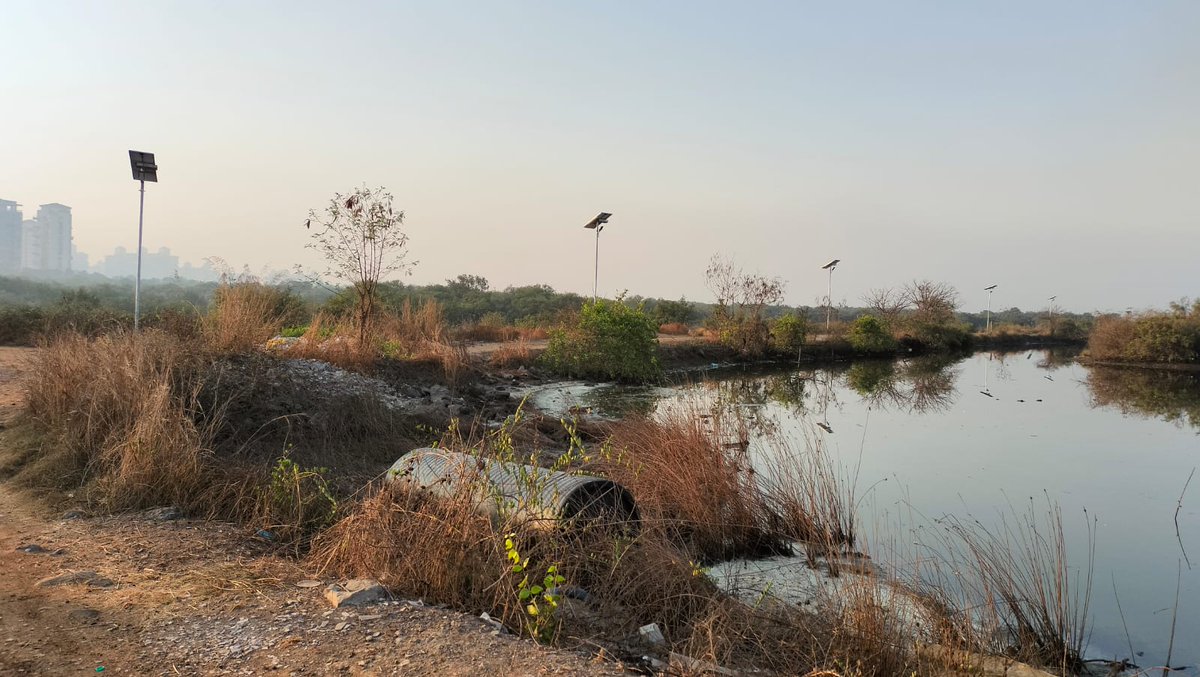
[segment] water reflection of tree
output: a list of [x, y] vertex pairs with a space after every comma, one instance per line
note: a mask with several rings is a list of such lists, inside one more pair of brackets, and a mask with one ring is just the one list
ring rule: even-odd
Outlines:
[[852, 365], [846, 373], [846, 383], [873, 407], [902, 409], [914, 413], [929, 413], [947, 410], [953, 405], [957, 394], [955, 384], [959, 370], [954, 368], [955, 358], [931, 357], [895, 362], [860, 362]]
[[806, 408], [805, 400], [811, 395], [808, 388], [811, 376], [794, 372], [789, 373], [716, 380], [708, 382], [707, 387], [715, 394], [714, 405], [721, 407], [735, 406], [748, 407], [759, 407], [774, 403], [796, 413], [802, 413]]
[[1037, 368], [1050, 371], [1054, 371], [1073, 364], [1079, 353], [1077, 348], [1066, 347], [1068, 348], [1050, 348], [1042, 351], [1042, 357], [1036, 364]]
[[1145, 369], [1124, 369], [1100, 367], [1091, 367], [1086, 379], [1093, 407], [1111, 407], [1120, 410], [1123, 414], [1162, 419], [1180, 426], [1186, 425], [1200, 429], [1200, 378], [1197, 374]]

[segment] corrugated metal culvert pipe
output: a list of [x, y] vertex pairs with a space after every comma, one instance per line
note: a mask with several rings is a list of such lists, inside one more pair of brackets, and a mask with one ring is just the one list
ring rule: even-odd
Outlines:
[[530, 465], [507, 462], [433, 448], [420, 448], [405, 454], [388, 470], [388, 481], [401, 482], [412, 488], [420, 488], [442, 497], [455, 496], [466, 487], [476, 491], [477, 509], [498, 521], [504, 515], [548, 526], [610, 525], [625, 530], [635, 530], [640, 518], [636, 504], [629, 491], [615, 482], [595, 476], [570, 474]]

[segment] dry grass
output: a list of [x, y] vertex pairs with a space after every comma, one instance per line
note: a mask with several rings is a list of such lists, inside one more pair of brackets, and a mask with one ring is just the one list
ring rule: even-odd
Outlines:
[[851, 492], [840, 482], [828, 456], [813, 446], [799, 453], [777, 435], [768, 437], [758, 459], [751, 458], [749, 423], [738, 416], [736, 411], [720, 410], [702, 412], [699, 404], [691, 401], [661, 414], [656, 420], [627, 420], [614, 426], [609, 443], [613, 451], [599, 467], [600, 472], [629, 488], [649, 520], [667, 525], [673, 541], [699, 558], [710, 561], [788, 551], [791, 540], [819, 543], [824, 547], [839, 548], [854, 541], [854, 527], [848, 506], [852, 504]]
[[450, 343], [450, 336], [440, 304], [433, 300], [425, 300], [419, 308], [415, 308], [407, 298], [398, 313], [388, 315], [382, 322], [380, 333], [387, 340], [397, 342], [400, 352], [407, 354], [415, 353], [426, 343], [446, 344]]
[[365, 344], [359, 341], [357, 332], [349, 322], [325, 313], [319, 313], [310, 323], [303, 336], [296, 342], [287, 348], [286, 353], [287, 357], [321, 360], [348, 370], [367, 373], [373, 370], [381, 356], [381, 350], [377, 341], [371, 341]]
[[203, 323], [203, 334], [208, 345], [216, 351], [224, 353], [239, 353], [262, 348], [284, 325], [290, 318], [282, 307], [283, 291], [258, 282], [248, 281], [222, 283], [215, 291], [211, 309]]
[[1046, 327], [1040, 326], [1030, 326], [1011, 323], [993, 323], [990, 331], [982, 330], [978, 332], [978, 336], [997, 339], [999, 340], [1038, 337], [1044, 337], [1048, 335]]
[[454, 330], [453, 334], [455, 339], [463, 341], [488, 342], [505, 342], [517, 339], [520, 335], [520, 330], [515, 327], [511, 326], [480, 322], [461, 326]]
[[372, 577], [397, 592], [474, 611], [495, 610], [493, 586], [506, 569], [503, 549], [496, 548], [497, 531], [487, 517], [476, 512], [473, 497], [465, 493], [452, 500], [443, 500], [387, 485], [377, 489], [351, 513], [315, 540], [311, 558], [321, 569], [339, 575]]
[[[553, 563], [571, 588], [587, 590], [590, 604], [564, 598], [554, 620], [557, 637], [582, 637], [618, 645], [645, 623], [658, 623], [672, 650], [703, 660], [740, 668], [753, 666], [786, 674], [840, 674], [875, 675], [910, 674], [914, 657], [895, 637], [902, 631], [882, 622], [879, 604], [850, 605], [839, 615], [809, 613], [774, 601], [751, 607], [726, 595], [701, 571], [695, 552], [709, 538], [714, 550], [726, 549], [740, 537], [716, 523], [718, 514], [699, 512], [707, 488], [743, 494], [718, 501], [728, 510], [753, 512], [754, 507], [738, 507], [752, 490], [717, 474], [687, 476], [687, 495], [670, 495], [671, 479], [651, 484], [648, 475], [665, 468], [654, 462], [638, 466], [643, 488], [664, 493], [643, 495], [641, 530], [634, 536], [596, 524], [570, 531], [532, 528], [509, 519], [489, 517], [480, 500], [490, 492], [466, 481], [448, 498], [438, 498], [399, 483], [378, 488], [349, 515], [318, 538], [310, 557], [326, 576], [375, 576], [400, 595], [415, 596], [478, 613], [485, 611], [524, 633], [533, 633], [519, 593], [520, 577], [505, 558], [505, 538], [511, 538], [537, 580]], [[451, 433], [443, 443], [466, 453], [511, 455], [511, 436], [503, 432], [473, 442]], [[622, 438], [628, 443], [660, 444], [671, 433], [649, 430], [644, 421]], [[634, 467], [612, 457], [599, 465], [609, 470]], [[690, 442], [711, 448], [707, 432], [695, 431]], [[685, 465], [695, 468], [715, 459], [690, 459]], [[724, 465], [724, 474], [738, 474], [732, 465]], [[686, 518], [700, 522], [685, 526]]]
[[1087, 351], [1090, 358], [1101, 360], [1116, 360], [1123, 359], [1126, 348], [1133, 342], [1136, 336], [1135, 324], [1131, 319], [1112, 315], [1103, 315], [1097, 319], [1094, 327], [1089, 337]]
[[969, 650], [1004, 654], [1016, 659], [1057, 669], [1065, 674], [1076, 674], [1083, 666], [1083, 651], [1088, 635], [1088, 614], [1091, 598], [1095, 540], [1095, 519], [1087, 516], [1088, 549], [1085, 567], [1071, 564], [1059, 508], [1048, 501], [1046, 511], [1040, 514], [1033, 504], [1022, 514], [1013, 509], [996, 528], [988, 528], [977, 520], [948, 517], [938, 520], [940, 537], [932, 551], [940, 554], [919, 563], [917, 577], [926, 583], [926, 591], [948, 609], [971, 610], [945, 614], [953, 620], [945, 640]]
[[455, 383], [469, 366], [469, 360], [464, 346], [453, 340], [445, 322], [442, 308], [435, 300], [427, 300], [417, 309], [406, 299], [399, 313], [387, 316], [379, 325], [385, 353], [392, 357], [440, 363], [447, 381]]
[[436, 301], [428, 300], [416, 309], [407, 299], [398, 313], [385, 314], [372, 323], [372, 331], [366, 342], [359, 341], [356, 329], [345, 319], [321, 313], [313, 320], [300, 340], [286, 348], [286, 354], [290, 357], [317, 359], [354, 371], [369, 373], [374, 371], [381, 359], [387, 358], [439, 363], [448, 381], [456, 382], [468, 367], [468, 359], [465, 347], [453, 341], [445, 323], [440, 305]]
[[547, 340], [549, 337], [549, 330], [543, 327], [521, 327], [519, 330], [519, 337], [524, 340], [532, 341], [539, 340]]
[[[332, 518], [337, 503], [320, 471], [279, 459], [290, 452], [287, 444], [260, 444], [261, 429], [240, 430], [232, 421], [246, 419], [254, 385], [223, 382], [217, 367], [230, 359], [161, 331], [145, 331], [138, 334], [118, 333], [91, 339], [77, 335], [60, 336], [40, 347], [27, 379], [27, 403], [21, 424], [28, 441], [23, 454], [8, 461], [5, 471], [21, 483], [38, 488], [74, 492], [77, 499], [101, 513], [174, 505], [189, 515], [236, 521], [271, 530], [280, 545], [298, 545]], [[315, 466], [340, 457], [302, 449], [294, 455]], [[338, 447], [350, 446], [348, 435], [338, 438]], [[373, 439], [373, 447], [387, 446]]]
[[774, 516], [767, 502], [756, 490], [749, 458], [736, 435], [724, 439], [722, 429], [711, 430], [707, 420], [681, 410], [670, 415], [663, 421], [644, 419], [627, 421], [615, 426], [610, 441], [615, 454], [598, 465], [599, 472], [623, 485], [632, 492], [644, 517], [650, 522], [663, 525], [670, 540], [698, 559], [717, 561], [741, 555], [769, 554], [786, 551], [787, 544], [783, 534], [773, 527]]
[[17, 476], [33, 485], [82, 490], [83, 498], [106, 510], [132, 509], [173, 504], [193, 513], [232, 516], [251, 512], [254, 499], [250, 487], [254, 477], [233, 465], [216, 462], [212, 441], [223, 421], [223, 410], [202, 407], [199, 396], [206, 355], [177, 338], [157, 331], [134, 335], [121, 333], [90, 339], [76, 335], [61, 336], [40, 348], [27, 383], [27, 419], [41, 434], [41, 447], [26, 460]]
[[509, 369], [523, 366], [528, 367], [532, 365], [534, 361], [528, 343], [522, 339], [515, 342], [502, 345], [491, 354], [489, 361], [492, 366], [501, 369]]
[[675, 322], [676, 323], [665, 323], [659, 326], [658, 330], [661, 334], [682, 336], [689, 334], [690, 328], [687, 324]]

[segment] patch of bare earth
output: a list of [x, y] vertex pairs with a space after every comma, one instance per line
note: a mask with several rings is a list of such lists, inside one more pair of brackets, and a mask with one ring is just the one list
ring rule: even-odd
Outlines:
[[[323, 597], [324, 581], [312, 588], [296, 585], [313, 577], [292, 559], [275, 554], [245, 528], [224, 523], [156, 518], [146, 514], [92, 517], [54, 512], [5, 483], [0, 488], [0, 673], [26, 675], [105, 674], [158, 675], [280, 674], [285, 675], [501, 674], [518, 675], [622, 675], [623, 666], [582, 651], [552, 650], [501, 632], [479, 618], [402, 599], [360, 607], [332, 609]], [[0, 347], [0, 420], [9, 420], [20, 404], [19, 373], [30, 351]], [[73, 573], [57, 585], [45, 580]]]
[[30, 348], [0, 346], [0, 426], [10, 421], [17, 412], [21, 401], [22, 392], [19, 382], [19, 377], [33, 354], [34, 349]]

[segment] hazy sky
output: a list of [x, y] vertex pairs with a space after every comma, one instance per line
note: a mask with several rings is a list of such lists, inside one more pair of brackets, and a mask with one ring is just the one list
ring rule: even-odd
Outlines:
[[496, 287], [533, 283], [590, 293], [594, 241], [582, 225], [603, 209], [615, 215], [601, 237], [600, 291], [709, 300], [702, 272], [715, 251], [733, 255], [747, 268], [786, 279], [790, 304], [814, 304], [825, 290], [824, 262], [840, 257], [833, 296], [854, 305], [868, 289], [920, 277], [954, 283], [967, 310], [985, 306], [984, 286], [998, 283], [994, 307], [1042, 308], [1051, 294], [1073, 310], [1157, 306], [1200, 289], [1200, 2], [648, 2], [236, 3], [3, 1], [0, 13], [0, 197], [24, 203], [28, 217], [45, 201], [72, 205], [77, 245], [93, 257], [136, 243], [137, 187], [128, 170], [128, 148], [156, 152], [161, 182], [147, 188], [147, 247], [168, 246], [188, 261], [214, 255], [258, 268], [317, 263], [304, 246], [306, 211], [361, 183], [389, 186], [407, 214], [417, 282], [435, 282], [464, 272], [486, 276]]

